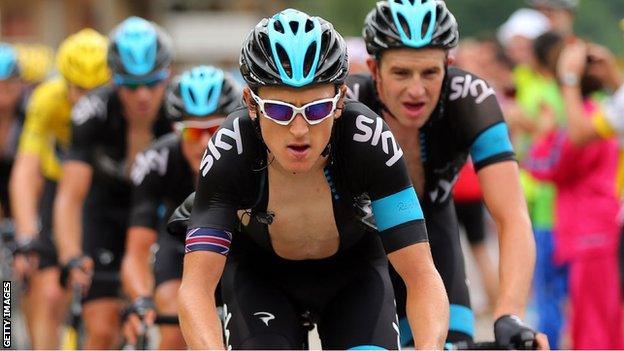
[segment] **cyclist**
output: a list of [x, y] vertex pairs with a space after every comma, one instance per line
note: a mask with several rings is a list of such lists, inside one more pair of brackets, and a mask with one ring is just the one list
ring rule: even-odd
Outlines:
[[[224, 306], [224, 336], [228, 348], [275, 349], [298, 349], [307, 341], [307, 332], [301, 319], [317, 323], [323, 347], [328, 349], [369, 348], [398, 349], [398, 329], [393, 294], [387, 270], [388, 259], [407, 282], [409, 317], [418, 348], [442, 348], [448, 320], [448, 300], [432, 261], [423, 217], [398, 144], [389, 130], [379, 117], [360, 103], [344, 100], [346, 89], [344, 83], [348, 70], [345, 42], [329, 22], [293, 9], [288, 9], [260, 21], [245, 40], [240, 59], [240, 70], [248, 86], [242, 93], [246, 107], [231, 114], [211, 140], [201, 163], [199, 184], [187, 235], [183, 277], [178, 297], [181, 328], [190, 348], [222, 348], [224, 344], [215, 306], [214, 290], [221, 277]], [[180, 211], [173, 222], [184, 219], [185, 211]], [[378, 229], [370, 227], [373, 213]]]
[[[382, 115], [404, 149], [407, 166], [416, 190], [420, 194], [431, 242], [432, 253], [437, 267], [444, 281], [450, 301], [450, 319], [448, 341], [470, 340], [474, 334], [474, 317], [470, 306], [456, 216], [451, 194], [454, 182], [469, 153], [477, 171], [485, 202], [496, 224], [501, 243], [500, 288], [494, 315], [496, 319], [494, 329], [496, 340], [502, 347], [520, 347], [519, 341], [533, 342], [534, 332], [521, 321], [530, 287], [535, 255], [535, 248], [525, 203], [518, 180], [518, 169], [503, 117], [493, 91], [485, 81], [468, 72], [449, 66], [452, 61], [447, 52], [457, 44], [459, 35], [456, 20], [442, 0], [419, 2], [379, 1], [366, 18], [363, 32], [369, 55], [368, 65], [371, 75], [354, 75], [347, 80], [352, 96]], [[404, 343], [409, 342], [409, 329], [405, 327], [404, 287], [399, 279], [393, 279]]]
[[62, 322], [64, 309], [62, 289], [58, 283], [59, 269], [56, 250], [52, 238], [52, 210], [56, 184], [61, 174], [60, 159], [69, 142], [70, 108], [85, 92], [109, 82], [110, 72], [106, 65], [107, 38], [92, 29], [84, 29], [63, 40], [56, 58], [57, 67], [61, 75], [47, 80], [36, 88], [31, 97], [27, 109], [26, 118], [10, 183], [12, 213], [14, 218], [19, 252], [30, 255], [16, 255], [14, 265], [18, 276], [29, 276], [29, 288], [25, 300], [24, 308], [29, 327], [31, 346], [37, 349], [53, 349], [59, 347], [59, 329]]
[[8, 188], [9, 178], [16, 151], [18, 138], [22, 127], [24, 116], [24, 106], [25, 98], [23, 81], [20, 78], [19, 62], [16, 51], [12, 45], [4, 43], [0, 43], [0, 222], [11, 217], [9, 202], [9, 195]]
[[[126, 250], [122, 263], [122, 281], [127, 295], [134, 301], [130, 311], [135, 312], [147, 308], [150, 314], [146, 319], [146, 324], [151, 325], [156, 310], [163, 315], [178, 315], [176, 300], [182, 274], [182, 265], [184, 253], [184, 245], [167, 234], [159, 236], [164, 224], [161, 220], [170, 216], [178, 205], [195, 189], [201, 159], [211, 137], [228, 114], [241, 104], [241, 89], [231, 77], [220, 69], [210, 66], [198, 66], [174, 78], [166, 94], [165, 104], [175, 131], [160, 138], [150, 147], [137, 157], [131, 173], [133, 184], [133, 199], [126, 244]], [[160, 327], [160, 349], [182, 349], [186, 347], [178, 326], [163, 326]], [[137, 334], [142, 333], [141, 324], [136, 315], [130, 315], [124, 329], [127, 338], [131, 344], [135, 343]], [[159, 241], [152, 274], [150, 267], [150, 246]]]
[[130, 17], [114, 28], [109, 38], [108, 64], [113, 74], [114, 85], [92, 92], [81, 98], [72, 111], [72, 139], [63, 164], [63, 172], [54, 206], [54, 233], [64, 274], [63, 279], [73, 286], [80, 285], [85, 291], [82, 315], [87, 335], [84, 347], [102, 349], [116, 347], [119, 341], [121, 301], [118, 294], [121, 257], [123, 253], [130, 206], [130, 184], [128, 176], [131, 165], [137, 153], [147, 147], [152, 140], [170, 131], [170, 125], [161, 105], [169, 74], [172, 51], [170, 39], [157, 25], [137, 17]]

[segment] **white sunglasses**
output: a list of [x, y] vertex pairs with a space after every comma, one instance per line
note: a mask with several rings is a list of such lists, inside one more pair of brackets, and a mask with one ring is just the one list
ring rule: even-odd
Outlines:
[[264, 100], [259, 97], [250, 90], [252, 97], [259, 107], [263, 115], [274, 122], [281, 125], [289, 125], [294, 119], [297, 114], [301, 114], [308, 124], [315, 125], [332, 116], [336, 109], [337, 103], [341, 96], [340, 91], [332, 98], [326, 98], [310, 102], [301, 107], [298, 107], [286, 102], [274, 100]]

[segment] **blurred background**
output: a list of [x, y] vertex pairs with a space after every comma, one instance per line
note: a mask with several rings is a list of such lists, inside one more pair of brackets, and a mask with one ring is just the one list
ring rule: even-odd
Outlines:
[[[0, 0], [0, 40], [15, 43], [39, 43], [55, 48], [67, 35], [85, 27], [91, 27], [103, 33], [109, 32], [113, 26], [129, 15], [137, 15], [156, 21], [172, 34], [176, 50], [176, 63], [179, 69], [199, 63], [207, 63], [230, 67], [236, 67], [241, 43], [245, 36], [261, 17], [268, 16], [283, 8], [294, 7], [323, 17], [333, 23], [344, 36], [360, 36], [364, 17], [375, 4], [375, 0], [274, 0], [270, 1], [248, 0], [106, 0]], [[587, 0], [581, 2], [576, 18], [575, 31], [580, 36], [607, 46], [619, 57], [624, 56], [624, 45], [618, 23], [624, 15], [624, 0]], [[459, 21], [462, 38], [474, 36], [484, 37], [494, 35], [498, 27], [517, 9], [526, 6], [525, 0], [447, 0], [448, 5]]]

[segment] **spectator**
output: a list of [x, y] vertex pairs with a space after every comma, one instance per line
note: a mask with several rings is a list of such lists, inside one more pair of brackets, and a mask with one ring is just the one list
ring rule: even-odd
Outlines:
[[[619, 206], [615, 191], [615, 181], [617, 158], [617, 143], [613, 140], [602, 140], [583, 147], [576, 147], [566, 130], [558, 126], [551, 117], [550, 123], [545, 124], [532, 149], [526, 165], [535, 176], [553, 181], [557, 187], [556, 210], [556, 221], [554, 231], [554, 258], [557, 263], [566, 264], [569, 269], [568, 287], [572, 306], [571, 322], [572, 336], [572, 347], [576, 349], [614, 349], [622, 347], [620, 286], [617, 271], [617, 247], [619, 235], [619, 227], [616, 220]], [[545, 48], [549, 73], [557, 77], [563, 96], [565, 114], [581, 115], [587, 119], [599, 111], [599, 104], [589, 96], [601, 88], [601, 82], [586, 69], [576, 80], [569, 74], [577, 71], [581, 61], [587, 61], [586, 53], [579, 48], [579, 44], [564, 44], [564, 36], [553, 32], [547, 34], [549, 43]]]

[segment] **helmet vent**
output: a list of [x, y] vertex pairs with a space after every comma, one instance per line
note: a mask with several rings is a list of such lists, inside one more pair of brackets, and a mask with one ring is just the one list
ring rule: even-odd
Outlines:
[[191, 99], [194, 104], [197, 104], [197, 99], [193, 90], [194, 89], [188, 89], [189, 95]]
[[430, 13], [426, 13], [425, 17], [424, 15], [423, 23], [421, 31], [421, 37], [424, 37], [428, 31], [430, 25], [434, 25], [433, 21], [432, 20], [432, 14]]
[[397, 19], [398, 17], [399, 24], [403, 30], [403, 32], [409, 35], [411, 34], [409, 24], [407, 20], [402, 13], [397, 13]]
[[280, 43], [276, 43], [276, 49], [279, 61], [284, 69], [286, 73], [289, 77], [293, 77], [292, 68], [289, 57], [288, 56], [285, 50]]
[[304, 76], [307, 76], [312, 68], [312, 64], [313, 64], [316, 52], [317, 44], [316, 42], [313, 42], [308, 48], [306, 52], [304, 63]]
[[305, 31], [306, 33], [309, 32], [314, 29], [314, 24], [309, 18], [306, 22], [305, 27]]
[[297, 33], [299, 26], [299, 22], [293, 21], [292, 21], [288, 23], [293, 33]]
[[282, 34], [285, 34], [285, 31], [283, 27], [281, 22], [279, 21], [275, 21], [274, 24], [274, 29], [278, 32]]

